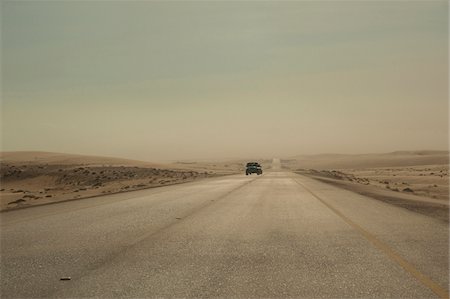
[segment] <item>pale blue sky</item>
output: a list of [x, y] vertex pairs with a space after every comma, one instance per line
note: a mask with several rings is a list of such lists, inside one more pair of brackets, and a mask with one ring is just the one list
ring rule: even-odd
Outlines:
[[70, 2], [20, 1], [2, 1], [2, 150], [40, 150], [116, 156], [158, 161], [165, 159], [280, 156], [327, 152], [350, 153], [379, 152], [406, 149], [446, 149], [448, 145], [448, 5], [446, 1], [416, 1], [220, 2], [142, 2], [74, 1]]

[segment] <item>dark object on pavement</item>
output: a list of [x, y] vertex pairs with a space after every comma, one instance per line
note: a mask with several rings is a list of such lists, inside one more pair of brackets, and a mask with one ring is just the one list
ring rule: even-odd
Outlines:
[[250, 162], [246, 164], [246, 175], [253, 174], [251, 173], [256, 173], [257, 175], [261, 175], [262, 173], [262, 169], [260, 164], [256, 162]]

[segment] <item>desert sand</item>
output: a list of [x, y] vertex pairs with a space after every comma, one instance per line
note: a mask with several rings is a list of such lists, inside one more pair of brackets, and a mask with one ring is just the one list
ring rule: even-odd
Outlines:
[[170, 164], [161, 164], [125, 159], [43, 152], [3, 152], [0, 156], [0, 177], [1, 181], [0, 192], [1, 197], [0, 210], [9, 210], [31, 206], [103, 195], [188, 182], [199, 179], [215, 176], [236, 173], [242, 169], [242, 165], [235, 162], [222, 162], [218, 163], [208, 162], [181, 162]]
[[368, 196], [375, 199], [448, 221], [449, 189], [449, 157], [447, 151], [404, 151], [382, 154], [354, 155], [327, 155], [299, 156], [288, 159], [282, 160], [282, 166], [304, 175], [309, 176], [318, 180]]
[[[9, 210], [37, 205], [84, 198], [188, 182], [209, 177], [239, 173], [243, 173], [245, 163], [253, 159], [239, 159], [223, 161], [178, 161], [167, 164], [161, 164], [127, 159], [42, 152], [2, 152], [0, 156], [0, 180], [1, 210]], [[282, 168], [296, 172], [381, 200], [403, 206], [412, 206], [417, 209], [418, 202], [428, 204], [423, 210], [436, 212], [435, 208], [428, 205], [437, 205], [439, 210], [445, 209], [443, 218], [448, 219], [449, 185], [449, 157], [447, 151], [403, 151], [383, 154], [347, 155], [325, 154], [327, 155], [296, 156], [281, 160]], [[261, 163], [265, 171], [270, 171], [271, 159], [256, 159]]]
[[284, 166], [288, 168], [297, 168], [323, 170], [344, 169], [362, 169], [388, 167], [402, 167], [424, 165], [448, 165], [449, 161], [449, 151], [438, 151], [424, 150], [422, 151], [398, 151], [389, 153], [367, 154], [352, 155], [340, 154], [301, 155], [291, 157], [282, 160]]

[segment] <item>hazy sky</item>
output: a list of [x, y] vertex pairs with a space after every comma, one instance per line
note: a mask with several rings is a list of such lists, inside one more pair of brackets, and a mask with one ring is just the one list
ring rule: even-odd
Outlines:
[[70, 2], [20, 1], [1, 1], [2, 43], [2, 150], [38, 150], [115, 156], [149, 160], [233, 157], [276, 157], [314, 153], [356, 153], [422, 149], [448, 149], [448, 1], [397, 1], [199, 2], [144, 2], [74, 1]]

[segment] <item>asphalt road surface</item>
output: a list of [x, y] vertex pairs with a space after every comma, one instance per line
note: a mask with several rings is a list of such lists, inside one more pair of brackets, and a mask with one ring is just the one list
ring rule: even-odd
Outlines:
[[[262, 176], [233, 175], [183, 184], [1, 213], [1, 298], [46, 297], [213, 297], [279, 298], [284, 297], [307, 298], [448, 298], [449, 270], [449, 235], [448, 223], [344, 190], [292, 173], [280, 171], [265, 172]], [[68, 276], [71, 280], [59, 280]]]

